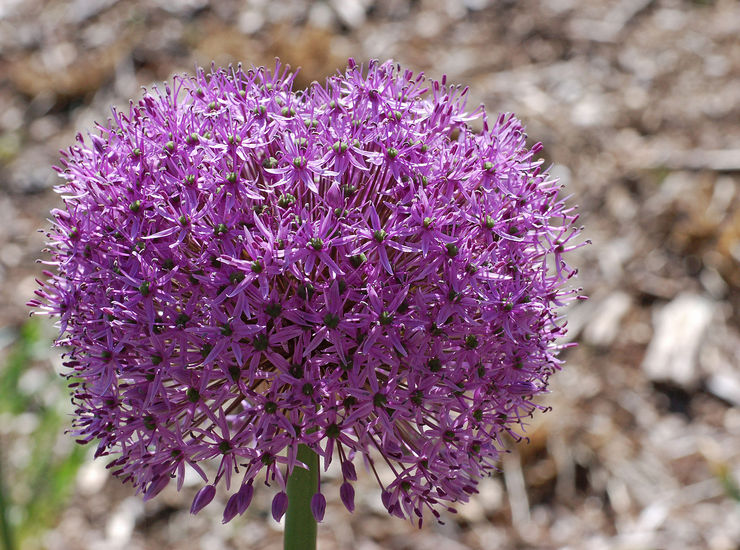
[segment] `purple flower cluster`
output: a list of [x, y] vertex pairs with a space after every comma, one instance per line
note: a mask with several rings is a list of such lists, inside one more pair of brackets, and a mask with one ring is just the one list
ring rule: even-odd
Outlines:
[[[65, 210], [55, 210], [49, 240], [53, 267], [31, 305], [58, 318], [76, 410], [76, 432], [82, 442], [98, 441], [97, 455], [114, 454], [111, 469], [151, 499], [175, 477], [180, 488], [188, 466], [198, 472], [206, 483], [193, 501], [193, 513], [210, 503], [221, 481], [231, 494], [224, 512], [224, 522], [248, 508], [257, 476], [279, 486], [272, 513], [279, 519], [287, 507], [285, 485], [301, 442], [317, 453], [326, 468], [334, 458], [341, 462], [341, 500], [352, 511], [358, 454], [379, 479], [384, 507], [394, 516], [421, 518], [424, 507], [439, 517], [438, 509], [469, 499], [480, 477], [496, 467], [503, 434], [510, 433], [537, 407], [532, 398], [546, 390], [549, 375], [559, 368], [556, 340], [566, 329], [555, 308], [578, 294], [565, 283], [575, 273], [562, 258], [574, 246], [576, 216], [559, 195], [560, 186], [541, 169], [537, 145], [527, 150], [522, 125], [511, 115], [488, 120], [482, 108], [466, 113], [466, 90], [413, 75], [390, 62], [372, 62], [364, 69], [350, 60], [347, 72], [295, 93], [288, 69], [221, 70], [175, 79], [172, 87], [149, 93], [126, 114], [115, 111], [109, 124], [68, 150], [61, 163]], [[383, 485], [375, 469], [379, 459], [393, 472], [393, 481]], [[311, 505], [317, 518], [322, 516], [326, 501], [318, 488]]]

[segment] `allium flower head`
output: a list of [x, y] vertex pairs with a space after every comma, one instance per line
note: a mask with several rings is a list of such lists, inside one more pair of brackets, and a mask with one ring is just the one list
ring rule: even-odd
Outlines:
[[[61, 163], [65, 209], [54, 211], [49, 241], [53, 267], [31, 305], [58, 318], [76, 410], [76, 434], [85, 442], [98, 440], [97, 455], [113, 455], [112, 470], [151, 499], [174, 478], [180, 488], [187, 467], [199, 472], [205, 483], [192, 505], [193, 513], [211, 502], [220, 483], [230, 491], [224, 522], [248, 508], [256, 477], [279, 486], [272, 513], [281, 517], [287, 505], [285, 478], [297, 466], [297, 444], [305, 444], [320, 456], [325, 467], [335, 458], [342, 464], [341, 500], [352, 511], [358, 454], [373, 471], [379, 459], [394, 473], [391, 483], [381, 484], [383, 505], [395, 516], [421, 518], [424, 507], [433, 511], [467, 500], [481, 476], [495, 467], [504, 433], [511, 433], [537, 407], [532, 398], [545, 391], [550, 374], [559, 368], [555, 340], [566, 330], [554, 308], [577, 294], [564, 283], [575, 273], [563, 262], [563, 253], [574, 247], [575, 216], [535, 156], [540, 146], [527, 149], [523, 127], [512, 115], [488, 119], [483, 109], [465, 111], [466, 91], [410, 73], [390, 62], [359, 67], [351, 59], [347, 71], [298, 93], [292, 90], [293, 76], [286, 68], [213, 70], [149, 93], [67, 151]], [[313, 514], [323, 517], [325, 501], [321, 494], [312, 501]]]

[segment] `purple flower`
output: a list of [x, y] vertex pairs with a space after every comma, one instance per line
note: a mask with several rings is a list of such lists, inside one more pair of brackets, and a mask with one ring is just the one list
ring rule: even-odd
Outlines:
[[326, 500], [323, 494], [319, 493], [315, 493], [312, 498], [310, 505], [313, 517], [317, 522], [321, 522], [324, 518], [326, 506]]
[[351, 483], [347, 482], [343, 482], [340, 488], [340, 497], [342, 502], [351, 513], [354, 509], [354, 497], [355, 495], [354, 488]]
[[272, 517], [276, 520], [278, 523], [286, 512], [288, 507], [288, 497], [285, 492], [281, 491], [273, 497], [272, 506]]
[[246, 510], [251, 502], [253, 494], [253, 486], [250, 480], [249, 483], [242, 485], [240, 489], [230, 497], [225, 508], [223, 518], [223, 523], [227, 523], [238, 514], [243, 514]]
[[203, 508], [209, 504], [213, 499], [216, 493], [216, 489], [214, 485], [206, 485], [200, 489], [194, 498], [191, 506], [190, 513], [192, 514], [196, 514]]
[[[511, 432], [538, 407], [532, 398], [546, 390], [549, 376], [560, 367], [557, 340], [566, 330], [556, 307], [578, 295], [567, 283], [576, 272], [565, 263], [564, 254], [577, 246], [576, 214], [559, 196], [560, 188], [535, 157], [540, 145], [527, 149], [523, 126], [510, 114], [488, 119], [483, 108], [465, 112], [466, 92], [443, 82], [429, 82], [389, 62], [359, 67], [351, 59], [348, 70], [299, 94], [292, 91], [293, 75], [284, 68], [230, 69], [177, 78], [172, 85], [150, 93], [70, 148], [61, 161], [63, 209], [54, 211], [49, 240], [52, 267], [31, 306], [57, 317], [76, 409], [75, 431], [81, 442], [97, 441], [97, 456], [113, 455], [112, 471], [151, 499], [174, 478], [179, 488], [189, 467], [205, 480], [193, 504], [194, 513], [211, 501], [219, 483], [229, 492], [224, 522], [248, 508], [257, 476], [279, 487], [272, 514], [281, 518], [286, 507], [285, 480], [297, 463], [297, 445], [306, 444], [328, 464], [336, 456], [341, 462], [341, 499], [350, 510], [354, 507], [355, 455], [374, 468], [379, 457], [393, 469], [394, 481], [382, 488], [383, 502], [392, 515], [421, 518], [424, 507], [433, 511], [467, 500], [482, 475], [496, 467], [502, 434]], [[323, 515], [324, 497], [315, 497], [311, 510], [317, 518]]]

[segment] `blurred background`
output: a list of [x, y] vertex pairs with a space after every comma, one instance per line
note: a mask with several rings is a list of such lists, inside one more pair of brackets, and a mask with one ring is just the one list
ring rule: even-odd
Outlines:
[[564, 354], [566, 368], [552, 379], [551, 413], [537, 416], [527, 430], [530, 444], [513, 446], [497, 475], [480, 483], [480, 494], [442, 525], [429, 521], [421, 531], [385, 513], [374, 481], [361, 477], [356, 513], [349, 515], [339, 503], [336, 485], [324, 491], [330, 501], [318, 540], [321, 549], [702, 549], [740, 549], [740, 3], [734, 0], [273, 0], [0, 0], [0, 511], [0, 549], [162, 550], [281, 549], [281, 528], [268, 514], [273, 489], [262, 488], [245, 516], [221, 526], [222, 495], [195, 518], [187, 513], [196, 484], [188, 484], [181, 495], [169, 490], [145, 505], [63, 431], [70, 426], [70, 400], [59, 376], [60, 358], [50, 345], [54, 330], [45, 319], [29, 318], [25, 303], [33, 294], [48, 210], [61, 204], [53, 189], [58, 150], [70, 146], [76, 133], [108, 118], [110, 105], [124, 107], [147, 86], [214, 63], [272, 64], [274, 56], [301, 69], [296, 83], [300, 88], [344, 68], [348, 59], [394, 58], [406, 67], [471, 86], [471, 107], [484, 102], [489, 112], [514, 111], [526, 122], [531, 143], [543, 141], [545, 158], [580, 208], [585, 234], [594, 244], [571, 255], [589, 300], [569, 308], [569, 338], [580, 345]]

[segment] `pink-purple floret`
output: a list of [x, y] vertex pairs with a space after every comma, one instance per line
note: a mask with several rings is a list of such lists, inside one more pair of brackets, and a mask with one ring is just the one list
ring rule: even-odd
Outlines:
[[[172, 87], [145, 93], [144, 98], [69, 149], [61, 161], [65, 210], [55, 210], [49, 240], [53, 266], [31, 306], [57, 317], [76, 409], [75, 432], [82, 442], [98, 441], [97, 456], [113, 454], [112, 471], [152, 498], [174, 478], [179, 489], [190, 466], [205, 482], [192, 505], [194, 513], [211, 502], [220, 483], [229, 491], [224, 522], [247, 510], [256, 477], [279, 487], [272, 513], [281, 516], [287, 506], [286, 477], [297, 463], [297, 445], [304, 443], [321, 456], [322, 466], [340, 460], [341, 500], [352, 511], [356, 476], [352, 461], [361, 458], [373, 473], [379, 460], [393, 475], [377, 475], [384, 505], [392, 515], [421, 519], [424, 507], [434, 513], [469, 499], [480, 477], [496, 468], [505, 434], [519, 434], [518, 425], [538, 407], [533, 398], [546, 390], [549, 376], [559, 368], [557, 339], [566, 332], [556, 307], [579, 295], [565, 283], [576, 273], [562, 259], [577, 243], [576, 214], [559, 195], [561, 186], [542, 169], [518, 119], [507, 115], [488, 120], [482, 107], [466, 113], [466, 90], [423, 78], [388, 62], [359, 67], [351, 59], [347, 71], [301, 92], [292, 91], [293, 76], [284, 67], [222, 70], [174, 79]], [[324, 516], [324, 497], [312, 500], [313, 513]]]

